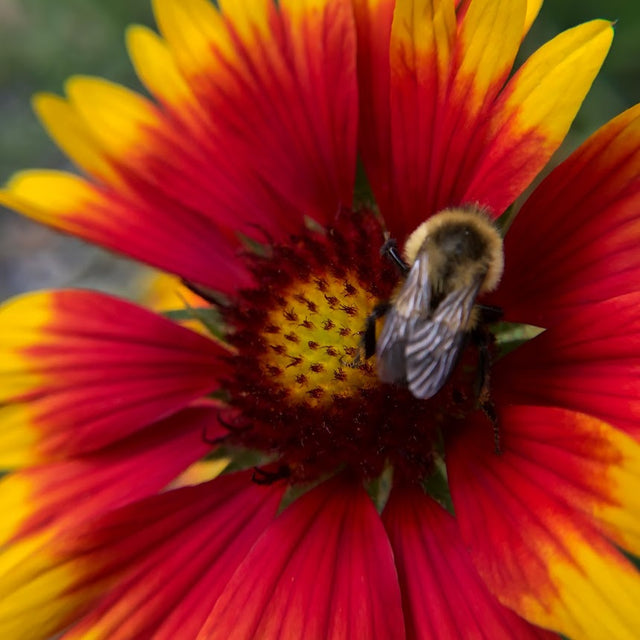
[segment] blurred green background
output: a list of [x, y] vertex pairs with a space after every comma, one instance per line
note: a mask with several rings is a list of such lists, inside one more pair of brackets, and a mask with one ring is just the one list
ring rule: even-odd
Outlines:
[[[65, 78], [73, 74], [94, 74], [135, 87], [139, 87], [126, 56], [123, 37], [125, 26], [131, 23], [153, 24], [149, 0], [0, 0], [0, 181], [4, 182], [14, 171], [27, 167], [68, 167], [66, 160], [49, 140], [31, 112], [30, 97], [36, 91], [46, 90], [61, 93]], [[56, 235], [9, 212], [0, 210], [0, 300], [21, 291], [50, 286], [81, 285], [127, 293], [135, 290], [137, 270], [127, 262], [73, 240]], [[562, 30], [586, 20], [599, 17], [617, 20], [616, 36], [612, 50], [573, 128], [562, 155], [611, 117], [640, 100], [640, 0], [547, 0], [523, 48], [523, 56]]]

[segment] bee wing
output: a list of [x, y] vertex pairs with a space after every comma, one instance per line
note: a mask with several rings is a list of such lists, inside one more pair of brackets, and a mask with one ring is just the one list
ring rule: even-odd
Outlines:
[[471, 286], [453, 291], [444, 298], [431, 317], [424, 321], [415, 322], [410, 325], [405, 348], [405, 360], [407, 384], [414, 396], [424, 399], [429, 398], [436, 394], [446, 382], [456, 364], [466, 338], [465, 333], [482, 279], [479, 277]]
[[415, 260], [399, 293], [385, 319], [385, 323], [378, 340], [376, 350], [378, 375], [383, 382], [405, 384], [407, 379], [407, 366], [405, 353], [412, 324], [428, 321], [431, 292], [428, 279], [428, 259], [426, 254], [422, 254]]

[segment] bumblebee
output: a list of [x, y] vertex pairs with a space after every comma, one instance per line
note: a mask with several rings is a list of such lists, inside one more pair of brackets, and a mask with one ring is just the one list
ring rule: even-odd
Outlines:
[[[405, 277], [389, 302], [378, 305], [367, 321], [364, 336], [365, 358], [376, 354], [378, 376], [384, 382], [406, 385], [415, 397], [425, 399], [434, 396], [448, 380], [469, 337], [480, 322], [497, 320], [502, 313], [497, 308], [476, 306], [477, 295], [495, 289], [502, 275], [504, 261], [502, 237], [492, 220], [479, 207], [463, 207], [443, 210], [422, 223], [407, 239], [402, 259], [393, 240], [388, 240], [381, 250], [397, 263]], [[376, 341], [376, 319], [386, 315], [384, 326]]]

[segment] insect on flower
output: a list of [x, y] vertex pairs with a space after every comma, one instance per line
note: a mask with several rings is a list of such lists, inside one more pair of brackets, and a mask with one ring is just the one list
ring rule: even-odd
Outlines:
[[[495, 289], [501, 277], [504, 263], [502, 238], [494, 223], [478, 207], [445, 209], [424, 222], [407, 238], [404, 250], [406, 261], [399, 255], [394, 240], [388, 240], [382, 249], [399, 267], [406, 277], [390, 301], [379, 304], [369, 317], [364, 336], [365, 357], [369, 358], [376, 352], [378, 374], [383, 382], [406, 384], [416, 398], [427, 399], [435, 395], [448, 380], [470, 336], [477, 342], [481, 355], [480, 375], [482, 381], [489, 364], [485, 334], [480, 327], [500, 315], [500, 310], [475, 304], [478, 295]], [[379, 340], [375, 335], [376, 320], [385, 314], [386, 318]]]

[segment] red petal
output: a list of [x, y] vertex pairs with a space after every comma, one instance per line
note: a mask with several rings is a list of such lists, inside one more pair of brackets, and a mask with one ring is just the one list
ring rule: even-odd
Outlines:
[[504, 435], [504, 447], [518, 454], [518, 467], [525, 476], [537, 479], [555, 500], [565, 503], [576, 511], [575, 517], [587, 520], [618, 545], [640, 556], [640, 474], [640, 444], [619, 430], [591, 416], [556, 408], [525, 406], [506, 407], [501, 413]]
[[[638, 444], [609, 426], [586, 416], [555, 409], [534, 407], [507, 407], [497, 415], [504, 435], [502, 456], [492, 453], [491, 429], [485, 420], [469, 423], [459, 437], [452, 439], [447, 452], [448, 477], [462, 536], [485, 583], [502, 602], [532, 622], [558, 631], [570, 637], [591, 638], [634, 638], [638, 627], [637, 595], [640, 591], [640, 574], [603, 535], [626, 506], [634, 506], [637, 524], [637, 500], [629, 495], [630, 486], [638, 493], [637, 467], [640, 453]], [[628, 483], [621, 492], [616, 482], [625, 475]]]
[[[613, 31], [606, 21], [587, 23], [559, 35], [531, 56], [509, 83], [505, 84], [523, 35], [541, 3], [509, 0], [479, 0], [463, 4], [457, 17], [453, 0], [410, 0], [392, 3], [381, 0], [357, 0], [354, 6], [359, 38], [359, 83], [361, 94], [361, 119], [360, 142], [364, 165], [385, 220], [392, 234], [401, 240], [429, 215], [446, 207], [475, 201], [498, 215], [525, 189], [560, 144], [609, 47]], [[388, 41], [389, 62], [385, 59]]]
[[479, 122], [478, 133], [469, 144], [467, 151], [469, 159], [465, 166], [474, 168], [465, 174], [465, 190], [461, 195], [461, 202], [477, 202], [487, 206], [496, 213], [502, 212], [519, 196], [541, 170], [564, 139], [574, 118], [607, 54], [613, 37], [613, 29], [610, 21], [594, 20], [564, 31], [533, 53], [514, 75], [494, 103], [488, 122]]
[[291, 637], [345, 639], [362, 638], [387, 640], [405, 637], [397, 578], [390, 546], [378, 515], [364, 489], [340, 478], [323, 484], [299, 499], [283, 513], [258, 541], [226, 587], [198, 638], [264, 639]]
[[164, 488], [187, 467], [210, 451], [212, 447], [203, 440], [203, 431], [210, 437], [223, 434], [223, 430], [217, 425], [217, 409], [201, 407], [187, 409], [103, 449], [68, 461], [28, 469], [5, 477], [0, 484], [0, 501], [6, 514], [3, 525], [9, 535], [21, 537], [34, 533], [45, 527], [72, 530], [96, 516], [157, 492]]
[[137, 306], [106, 295], [85, 291], [59, 291], [25, 295], [7, 303], [0, 309], [0, 333], [4, 354], [0, 366], [3, 423], [4, 453], [7, 464], [28, 464], [46, 459], [62, 457], [100, 448], [180, 409], [194, 399], [215, 389], [225, 349], [217, 343]]
[[[28, 171], [17, 174], [0, 193], [0, 204], [18, 211], [40, 222], [127, 255], [157, 267], [224, 292], [232, 291], [251, 282], [248, 272], [237, 257], [238, 240], [229, 229], [218, 226], [209, 214], [207, 192], [200, 190], [200, 209], [189, 208], [192, 203], [184, 203], [188, 193], [185, 188], [183, 200], [168, 197], [165, 189], [179, 179], [174, 174], [171, 181], [163, 175], [157, 176], [153, 169], [133, 160], [142, 148], [149, 150], [159, 145], [156, 139], [152, 145], [147, 138], [135, 140], [134, 150], [127, 150], [127, 157], [145, 177], [128, 175], [129, 186], [120, 175], [112, 185], [95, 185], [77, 176], [58, 171]], [[162, 149], [165, 159], [172, 154], [172, 150]], [[107, 103], [119, 103], [116, 98]], [[233, 224], [233, 217], [227, 222]]]
[[208, 0], [156, 0], [154, 8], [166, 42], [148, 32], [133, 30], [128, 41], [141, 78], [158, 95], [159, 105], [112, 83], [93, 78], [73, 78], [67, 85], [68, 100], [41, 95], [35, 106], [54, 140], [99, 184], [95, 185], [59, 171], [19, 173], [0, 194], [0, 202], [44, 223], [220, 291], [231, 292], [250, 283], [250, 276], [236, 256], [240, 245], [236, 231], [263, 241], [265, 234], [277, 241], [300, 230], [306, 215], [326, 224], [351, 200], [355, 173], [357, 122], [356, 42], [350, 0], [279, 2], [227, 3], [221, 13]]
[[194, 638], [228, 580], [258, 537], [274, 518], [284, 487], [264, 487], [252, 483], [248, 472], [221, 477], [200, 486], [179, 489], [124, 508], [97, 521], [66, 550], [68, 554], [81, 556], [90, 568], [87, 580], [110, 574], [119, 575], [117, 586], [66, 637], [116, 640], [136, 637], [173, 638]]
[[442, 130], [440, 116], [447, 95], [456, 30], [455, 8], [452, 0], [422, 0], [414, 2], [396, 2], [391, 33], [390, 55], [391, 77], [390, 95], [391, 115], [392, 178], [394, 191], [393, 210], [383, 213], [393, 233], [401, 237], [412, 230], [429, 214], [434, 212], [434, 198], [427, 195], [428, 181], [424, 178], [439, 170], [438, 166], [432, 167], [432, 148], [438, 145], [441, 136], [447, 136], [451, 132]]
[[391, 541], [400, 577], [408, 639], [472, 638], [497, 640], [502, 639], [549, 638], [553, 635], [533, 627], [499, 603], [482, 582], [461, 539], [455, 520], [439, 505], [418, 489], [399, 489], [392, 492], [383, 515], [383, 520]]
[[506, 310], [507, 318], [547, 327], [569, 312], [586, 303], [596, 302], [637, 290], [640, 278], [640, 133], [640, 104], [620, 115], [598, 131], [541, 183], [518, 214], [505, 239], [505, 272], [496, 300]]
[[[325, 223], [334, 217], [341, 204], [350, 204], [355, 172], [357, 104], [355, 29], [349, 0], [281, 1], [278, 6], [270, 0], [250, 3], [222, 2], [220, 12], [201, 0], [156, 0], [154, 8], [160, 28], [207, 121], [187, 146], [202, 149], [197, 167], [182, 162], [176, 174], [188, 176], [193, 170], [208, 178], [210, 197], [204, 211], [234, 227], [253, 234], [255, 225], [263, 226], [276, 239], [288, 232], [297, 232], [305, 214]], [[154, 152], [149, 158], [158, 169], [166, 162], [164, 154]], [[175, 179], [175, 192], [182, 192], [186, 185]]]
[[357, 62], [359, 97], [359, 139], [358, 143], [365, 169], [379, 208], [389, 219], [388, 223], [399, 226], [400, 222], [390, 215], [393, 210], [393, 194], [391, 180], [391, 141], [389, 91], [390, 85], [389, 46], [395, 0], [353, 0], [358, 42]]
[[640, 433], [640, 323], [640, 294], [634, 293], [585, 307], [580, 313], [561, 322], [511, 353], [497, 364], [492, 375], [494, 389], [505, 402], [512, 403], [557, 406], [593, 415], [622, 429], [637, 437]]
[[[495, 101], [510, 72], [520, 45], [526, 10], [526, 0], [475, 0], [464, 7], [464, 17], [458, 16], [459, 24], [452, 54], [450, 79], [446, 101], [440, 108], [433, 147], [422, 150], [431, 157], [430, 171], [423, 177], [423, 190], [418, 199], [428, 205], [428, 212], [438, 211], [448, 206], [469, 202], [477, 202], [498, 212], [491, 197], [469, 197], [467, 190], [478, 169], [478, 152], [486, 145], [485, 126], [495, 108]], [[415, 226], [421, 222], [420, 215], [425, 216], [425, 210], [416, 209]], [[512, 182], [518, 181], [518, 176], [514, 176]]]

